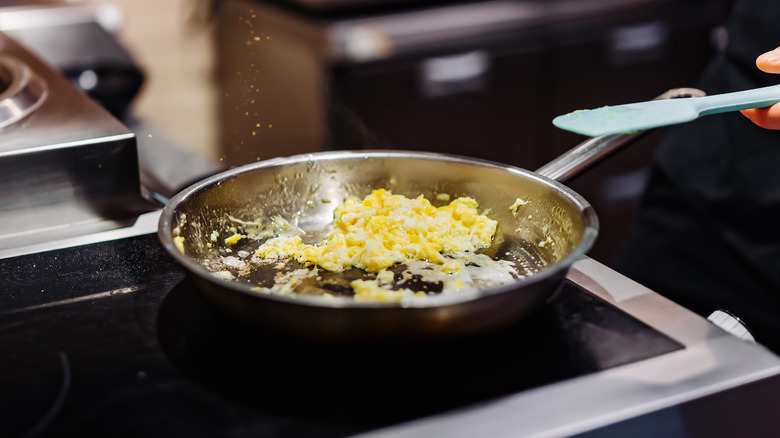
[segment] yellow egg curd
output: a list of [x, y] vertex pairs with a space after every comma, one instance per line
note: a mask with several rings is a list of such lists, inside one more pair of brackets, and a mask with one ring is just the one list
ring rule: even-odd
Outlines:
[[453, 262], [442, 255], [472, 252], [490, 245], [497, 228], [497, 222], [479, 214], [477, 201], [468, 197], [459, 197], [443, 207], [435, 207], [422, 195], [412, 199], [393, 194], [386, 189], [376, 189], [362, 200], [352, 197], [348, 199], [334, 211], [334, 229], [325, 241], [315, 245], [303, 244], [300, 237], [280, 237], [269, 240], [257, 249], [254, 256], [266, 260], [277, 260], [291, 258], [308, 265], [316, 265], [330, 271], [336, 271], [351, 267], [359, 268], [369, 272], [379, 272], [395, 264], [409, 260], [422, 260], [442, 265]]

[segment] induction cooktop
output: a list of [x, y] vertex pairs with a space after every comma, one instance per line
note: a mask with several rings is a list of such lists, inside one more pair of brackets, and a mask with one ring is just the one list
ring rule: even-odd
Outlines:
[[149, 234], [0, 260], [3, 295], [0, 301], [1, 335], [0, 387], [4, 395], [0, 407], [6, 418], [3, 436], [23, 435], [36, 428], [64, 435], [94, 435], [111, 430], [178, 434], [191, 428], [206, 431], [244, 430], [247, 437], [265, 429], [275, 436], [337, 436], [371, 429], [664, 354], [683, 348], [680, 344], [567, 280], [547, 305], [531, 317], [500, 333], [453, 341], [353, 347], [325, 346], [290, 340], [242, 326], [208, 305], [181, 269], [163, 253], [155, 235]]

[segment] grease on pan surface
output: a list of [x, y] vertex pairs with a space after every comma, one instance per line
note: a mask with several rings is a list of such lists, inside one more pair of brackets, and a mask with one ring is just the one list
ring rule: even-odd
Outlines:
[[[235, 233], [223, 240], [231, 250], [207, 268], [223, 279], [241, 281], [256, 285], [255, 290], [268, 293], [293, 295], [320, 295], [330, 299], [348, 297], [357, 301], [392, 302], [422, 299], [431, 294], [460, 293], [499, 286], [535, 272], [542, 267], [521, 259], [495, 260], [495, 252], [501, 244], [496, 221], [488, 217], [489, 212], [479, 213], [477, 201], [468, 197], [461, 197], [437, 208], [425, 197], [408, 198], [383, 189], [377, 189], [363, 199], [349, 198], [336, 208], [327, 238], [313, 245], [304, 243], [301, 238], [302, 232], [280, 217], [267, 221], [260, 232], [255, 231], [249, 235]], [[439, 195], [435, 201], [439, 203], [449, 201], [449, 195]], [[216, 241], [218, 233], [213, 231], [211, 238]]]

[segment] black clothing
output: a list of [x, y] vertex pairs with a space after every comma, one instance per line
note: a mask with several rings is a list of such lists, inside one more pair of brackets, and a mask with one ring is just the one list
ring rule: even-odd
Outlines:
[[[688, 308], [705, 316], [720, 308], [729, 310], [745, 321], [757, 340], [780, 353], [780, 132], [761, 129], [737, 112], [705, 117], [695, 122], [670, 128], [656, 153], [650, 179], [635, 226], [613, 265], [615, 269]], [[763, 0], [737, 0], [728, 26], [729, 42], [726, 49], [711, 63], [698, 86], [710, 95], [780, 83], [780, 76], [763, 73], [754, 65], [757, 56], [780, 45], [780, 3]]]

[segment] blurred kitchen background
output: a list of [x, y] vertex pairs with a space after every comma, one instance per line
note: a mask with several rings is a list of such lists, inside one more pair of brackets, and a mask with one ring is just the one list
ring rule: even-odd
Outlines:
[[[0, 1], [0, 29], [45, 58], [123, 121], [138, 137], [141, 167], [154, 189], [166, 195], [203, 176], [223, 168], [274, 157], [331, 149], [411, 149], [459, 154], [506, 163], [533, 170], [585, 139], [551, 127], [552, 117], [575, 110], [650, 99], [671, 88], [693, 86], [709, 58], [728, 41], [723, 26], [732, 0], [492, 0], [488, 1], [404, 0], [86, 0], [66, 2]], [[593, 204], [602, 222], [602, 233], [591, 255], [605, 264], [623, 239], [633, 216], [658, 136], [658, 131], [569, 184]], [[173, 160], [168, 151], [181, 151]]]

